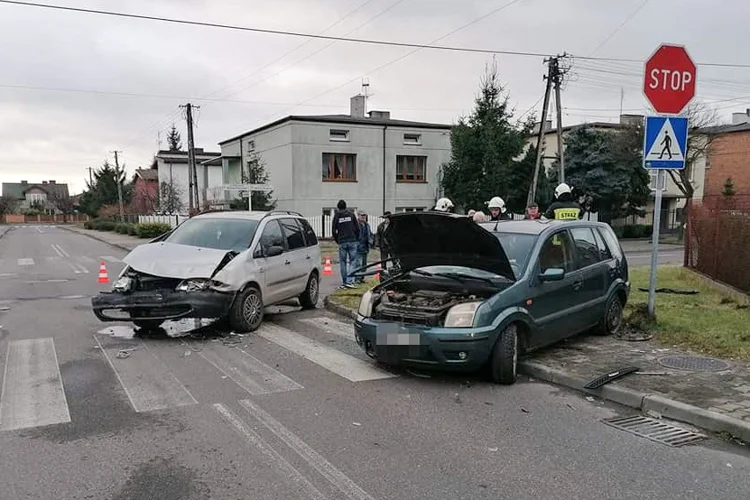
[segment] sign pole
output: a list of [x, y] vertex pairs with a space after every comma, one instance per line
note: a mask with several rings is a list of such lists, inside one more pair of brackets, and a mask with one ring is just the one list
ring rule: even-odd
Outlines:
[[665, 181], [664, 177], [665, 173], [661, 168], [656, 171], [656, 184], [654, 210], [652, 238], [652, 249], [649, 284], [648, 307], [648, 313], [650, 317], [654, 318], [655, 308], [655, 298], [657, 278], [658, 262], [658, 250], [660, 231], [661, 210], [662, 204], [662, 191]]

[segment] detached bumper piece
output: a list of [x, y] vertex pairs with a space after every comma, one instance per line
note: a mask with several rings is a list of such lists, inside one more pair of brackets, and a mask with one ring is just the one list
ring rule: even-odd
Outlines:
[[125, 293], [103, 292], [91, 299], [93, 312], [98, 319], [104, 322], [111, 321], [152, 320], [172, 320], [184, 318], [213, 318], [225, 316], [228, 312], [232, 299], [232, 295], [208, 290], [196, 292], [177, 292], [168, 290]]

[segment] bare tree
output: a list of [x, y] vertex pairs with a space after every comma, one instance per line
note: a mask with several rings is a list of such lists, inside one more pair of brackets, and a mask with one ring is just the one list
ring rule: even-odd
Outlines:
[[182, 194], [180, 186], [171, 181], [167, 182], [165, 181], [160, 184], [159, 189], [159, 210], [160, 212], [172, 214], [181, 212], [184, 208], [181, 196]]
[[63, 214], [63, 221], [67, 222], [67, 216], [74, 212], [75, 204], [75, 200], [65, 192], [53, 191], [50, 201], [52, 206]]
[[7, 196], [0, 196], [0, 215], [3, 215], [13, 213], [17, 206], [17, 201], [11, 197]]

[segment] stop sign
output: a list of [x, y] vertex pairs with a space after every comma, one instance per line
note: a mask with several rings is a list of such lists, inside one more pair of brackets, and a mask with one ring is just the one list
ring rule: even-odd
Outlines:
[[656, 112], [668, 114], [679, 114], [692, 99], [695, 95], [696, 81], [696, 66], [683, 46], [663, 44], [655, 51], [645, 64], [644, 92]]

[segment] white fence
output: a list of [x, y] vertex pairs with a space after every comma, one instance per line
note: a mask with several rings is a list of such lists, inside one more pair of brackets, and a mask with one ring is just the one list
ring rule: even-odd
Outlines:
[[177, 226], [189, 218], [187, 215], [138, 215], [138, 223], [164, 223], [169, 224], [173, 228]]

